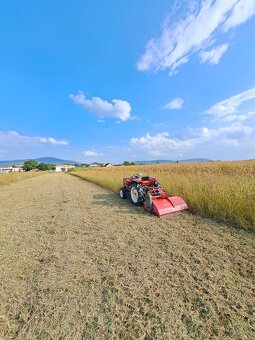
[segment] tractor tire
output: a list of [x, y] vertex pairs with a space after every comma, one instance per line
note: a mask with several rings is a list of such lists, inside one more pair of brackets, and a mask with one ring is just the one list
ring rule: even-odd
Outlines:
[[126, 199], [127, 197], [127, 193], [126, 189], [122, 187], [119, 191], [119, 195], [121, 199]]
[[144, 200], [144, 195], [142, 191], [140, 186], [135, 183], [131, 185], [130, 192], [130, 199], [132, 204], [134, 205], [141, 206]]
[[145, 194], [145, 203], [146, 201], [145, 209], [146, 211], [151, 212], [152, 210], [152, 203], [153, 205], [152, 200], [152, 195], [150, 193], [146, 193], [148, 194]]

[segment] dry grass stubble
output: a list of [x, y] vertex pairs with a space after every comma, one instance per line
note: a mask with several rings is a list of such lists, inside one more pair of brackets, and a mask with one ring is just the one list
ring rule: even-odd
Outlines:
[[161, 220], [147, 214], [103, 189], [74, 177], [63, 174], [50, 174], [28, 180], [1, 189], [0, 193], [2, 218], [0, 222], [1, 238], [1, 287], [2, 297], [0, 303], [1, 326], [0, 338], [55, 339], [61, 338], [74, 339], [106, 339], [113, 338], [170, 339], [211, 338], [252, 339], [255, 333], [254, 314], [254, 262], [255, 258], [254, 243], [254, 234], [236, 230], [190, 215], [181, 215]]

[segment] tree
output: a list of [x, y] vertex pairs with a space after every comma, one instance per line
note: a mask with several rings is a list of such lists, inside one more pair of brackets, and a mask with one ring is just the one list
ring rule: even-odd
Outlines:
[[24, 162], [22, 167], [24, 171], [29, 171], [33, 169], [36, 169], [38, 166], [38, 162], [37, 162], [33, 160], [29, 160]]
[[124, 161], [123, 164], [125, 166], [136, 165], [136, 163], [134, 162]]
[[39, 163], [37, 167], [38, 169], [39, 170], [44, 171], [51, 170], [55, 170], [55, 166], [52, 164], [43, 163]]

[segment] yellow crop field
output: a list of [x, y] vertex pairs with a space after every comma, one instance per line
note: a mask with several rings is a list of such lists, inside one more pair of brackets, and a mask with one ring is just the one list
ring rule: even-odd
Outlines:
[[164, 164], [132, 166], [122, 166], [118, 167], [89, 169], [71, 172], [71, 174], [92, 182], [109, 189], [116, 193], [118, 192], [122, 184], [122, 178], [126, 176], [130, 176], [136, 173], [158, 177], [162, 185], [167, 191], [168, 195], [177, 195], [183, 197], [188, 204], [191, 212], [203, 216], [211, 217], [217, 220], [227, 222], [244, 227], [255, 227], [255, 159], [248, 161], [220, 162]]
[[43, 174], [43, 172], [15, 172], [13, 173], [6, 173], [0, 174], [0, 186], [7, 185], [21, 180], [37, 176]]

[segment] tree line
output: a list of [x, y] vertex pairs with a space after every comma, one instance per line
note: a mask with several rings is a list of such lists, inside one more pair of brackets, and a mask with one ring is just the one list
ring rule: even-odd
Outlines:
[[24, 171], [29, 171], [37, 169], [37, 170], [44, 171], [51, 170], [55, 170], [55, 168], [56, 168], [54, 164], [42, 163], [38, 163], [37, 161], [33, 160], [29, 160], [24, 162], [22, 167]]

